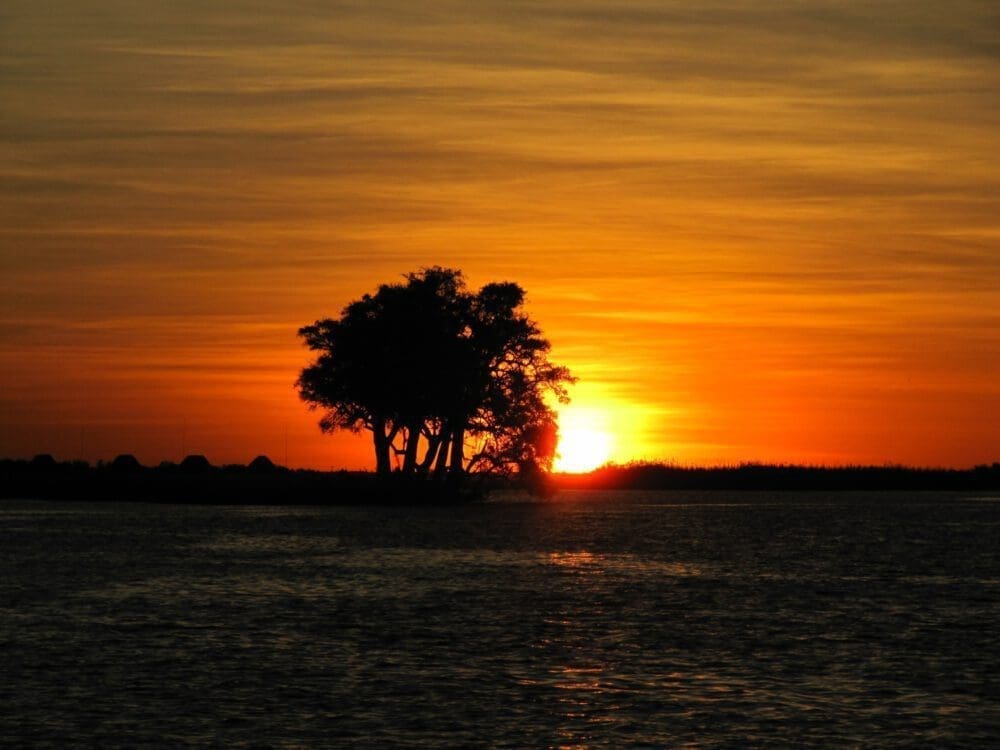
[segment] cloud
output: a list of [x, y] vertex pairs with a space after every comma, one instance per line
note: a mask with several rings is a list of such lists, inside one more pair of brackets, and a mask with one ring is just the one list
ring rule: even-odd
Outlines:
[[[493, 2], [193, 2], [138, 4], [124, 0], [11, 2], [0, 10], [0, 265], [0, 333], [30, 364], [31, 352], [72, 340], [111, 361], [131, 361], [136, 343], [147, 339], [184, 360], [183, 339], [199, 328], [237, 334], [229, 315], [249, 315], [261, 325], [301, 323], [330, 312], [379, 282], [430, 262], [462, 266], [477, 283], [501, 276], [523, 282], [545, 330], [573, 364], [619, 398], [659, 414], [692, 404], [685, 417], [691, 444], [722, 446], [722, 432], [750, 429], [719, 414], [774, 412], [785, 425], [819, 376], [802, 362], [811, 357], [846, 379], [822, 387], [847, 403], [906, 369], [918, 383], [955, 384], [954, 403], [994, 393], [983, 368], [996, 344], [1000, 259], [998, 233], [1000, 11], [989, 2], [845, 4], [840, 2]], [[26, 380], [57, 394], [59, 379], [27, 371]], [[294, 369], [298, 351], [267, 340]], [[787, 405], [766, 385], [771, 375], [786, 385]], [[922, 342], [939, 363], [918, 356], [914, 342]]]

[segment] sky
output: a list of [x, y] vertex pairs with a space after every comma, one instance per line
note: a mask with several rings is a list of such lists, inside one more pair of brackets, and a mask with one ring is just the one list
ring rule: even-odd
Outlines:
[[967, 466], [1000, 460], [1000, 9], [994, 0], [606, 2], [455, 2], [274, 0], [4, 0], [0, 13], [0, 456], [104, 459], [131, 452], [150, 465], [202, 452], [214, 463], [246, 462], [261, 452], [291, 466], [362, 468], [373, 463], [364, 437], [321, 434], [293, 384], [310, 357], [295, 332], [383, 283], [430, 264], [461, 268], [473, 288], [498, 280], [518, 281], [528, 292], [527, 310], [552, 343], [552, 357], [580, 377], [564, 421], [608, 438], [610, 458], [714, 465], [747, 461]]

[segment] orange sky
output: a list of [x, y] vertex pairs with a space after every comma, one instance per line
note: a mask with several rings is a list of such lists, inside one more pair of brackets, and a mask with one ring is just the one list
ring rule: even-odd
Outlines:
[[0, 455], [100, 459], [131, 451], [147, 464], [203, 452], [215, 463], [244, 462], [261, 452], [295, 466], [370, 466], [367, 441], [321, 435], [292, 386], [308, 356], [294, 332], [384, 282], [431, 263], [460, 267], [473, 285], [510, 278], [528, 289], [530, 311], [553, 343], [553, 358], [581, 376], [573, 400], [583, 417], [611, 433], [613, 457], [711, 463], [745, 460], [966, 466], [1000, 459], [1000, 14], [993, 2], [559, 2], [154, 2], [9, 0], [0, 20]]

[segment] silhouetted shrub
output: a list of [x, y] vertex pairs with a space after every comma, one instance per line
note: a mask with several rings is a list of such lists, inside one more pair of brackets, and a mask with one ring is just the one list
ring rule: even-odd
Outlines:
[[117, 472], [124, 473], [140, 471], [143, 467], [133, 454], [120, 454], [111, 462], [111, 469]]
[[211, 464], [205, 456], [200, 454], [187, 455], [182, 461], [179, 466], [180, 471], [184, 473], [204, 473], [209, 471], [213, 468]]
[[251, 461], [248, 467], [253, 473], [264, 474], [273, 473], [277, 470], [277, 466], [265, 455], [259, 455]]

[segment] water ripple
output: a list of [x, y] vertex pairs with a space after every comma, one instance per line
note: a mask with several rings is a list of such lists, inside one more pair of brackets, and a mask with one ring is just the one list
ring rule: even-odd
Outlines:
[[825, 502], [769, 495], [759, 503], [723, 495], [698, 502], [644, 494], [549, 504], [514, 502], [453, 509], [231, 508], [21, 503], [0, 504], [0, 661], [0, 736], [11, 746], [462, 747], [986, 747], [1000, 737], [1000, 646], [994, 632], [1000, 609], [1000, 555], [995, 535], [1000, 505], [945, 496], [936, 502], [828, 497]]

